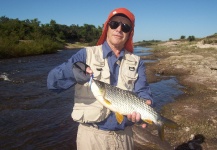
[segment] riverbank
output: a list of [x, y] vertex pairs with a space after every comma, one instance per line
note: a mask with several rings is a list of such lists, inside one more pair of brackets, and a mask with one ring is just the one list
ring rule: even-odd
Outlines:
[[154, 59], [159, 60], [155, 63], [150, 63], [146, 64], [147, 70], [147, 74], [149, 83], [158, 81], [159, 79], [156, 74], [163, 76], [176, 76], [180, 84], [186, 87], [182, 90], [186, 93], [178, 97], [175, 102], [168, 104], [164, 107], [162, 112], [163, 116], [171, 119], [178, 123], [181, 127], [177, 130], [166, 129], [165, 134], [165, 138], [173, 147], [177, 147], [187, 142], [193, 138], [197, 135], [205, 136], [205, 142], [202, 143], [201, 146], [204, 150], [212, 150], [217, 149], [217, 45], [206, 44], [206, 46], [200, 42], [193, 42], [195, 43], [175, 41], [177, 42], [167, 42], [159, 44], [155, 47], [154, 46], [153, 55], [149, 56], [144, 56], [143, 59]]

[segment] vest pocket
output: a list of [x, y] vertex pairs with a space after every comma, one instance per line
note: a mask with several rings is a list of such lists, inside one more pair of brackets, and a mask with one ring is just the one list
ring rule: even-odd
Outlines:
[[138, 73], [136, 73], [136, 70], [133, 71], [129, 69], [133, 69], [128, 66], [128, 68], [123, 69], [125, 68], [123, 68], [121, 76], [122, 76], [122, 80], [127, 88], [128, 90], [132, 90], [134, 88], [134, 84], [138, 76]]
[[101, 68], [93, 68], [94, 75], [93, 73], [93, 75], [95, 79], [99, 80], [101, 77], [101, 71], [97, 70], [99, 69], [103, 69]]
[[108, 83], [110, 80], [110, 75], [109, 70], [105, 69], [107, 68], [102, 68], [98, 67], [97, 69], [97, 67], [93, 69], [94, 73], [93, 77], [94, 75], [94, 79], [102, 81]]
[[83, 104], [79, 103], [75, 103], [73, 110], [72, 115], [73, 120], [81, 123], [91, 123], [103, 121], [106, 117], [107, 118], [110, 112], [111, 111], [100, 104], [98, 105], [100, 106], [93, 106], [92, 104], [88, 105]]

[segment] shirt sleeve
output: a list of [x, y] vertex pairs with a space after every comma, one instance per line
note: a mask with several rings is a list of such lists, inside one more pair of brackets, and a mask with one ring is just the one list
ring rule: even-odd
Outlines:
[[68, 60], [68, 61], [56, 67], [49, 72], [47, 79], [47, 88], [50, 90], [57, 91], [55, 92], [60, 92], [64, 90], [68, 89], [76, 84], [76, 81], [74, 77], [72, 69], [72, 65], [76, 62], [80, 61], [86, 63], [86, 49], [81, 49], [69, 59]]
[[146, 76], [146, 72], [145, 72], [146, 70], [145, 65], [143, 60], [140, 60], [138, 68], [138, 78], [135, 83], [134, 88], [134, 92], [138, 94], [139, 97], [150, 100], [152, 101], [152, 106], [154, 102], [153, 101], [152, 94], [150, 88], [149, 84], [148, 84]]

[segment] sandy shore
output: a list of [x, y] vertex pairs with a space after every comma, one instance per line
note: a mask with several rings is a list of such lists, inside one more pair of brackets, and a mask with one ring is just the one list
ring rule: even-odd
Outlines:
[[[152, 149], [169, 149], [168, 142], [172, 149], [186, 143], [197, 135], [199, 135], [205, 138], [205, 142], [202, 143], [201, 146], [204, 150], [217, 150], [217, 45], [212, 45], [208, 44], [204, 45], [200, 42], [195, 43], [185, 42], [167, 42], [157, 46], [157, 47], [152, 56], [142, 57], [145, 59], [155, 59], [160, 60], [155, 63], [146, 64], [147, 68], [147, 74], [149, 83], [154, 82], [160, 79], [154, 74], [166, 75], [170, 76], [171, 75], [176, 76], [180, 84], [186, 88], [182, 89], [185, 94], [178, 97], [176, 101], [167, 105], [163, 109], [162, 114], [166, 117], [171, 119], [178, 123], [181, 127], [177, 130], [166, 129], [165, 138], [168, 143], [163, 143], [152, 146], [156, 148], [149, 148]], [[147, 145], [147, 141], [145, 142], [140, 139], [140, 145]], [[156, 143], [156, 139], [154, 139], [153, 142], [149, 140], [148, 144], [152, 143], [152, 144]], [[136, 137], [138, 141], [138, 137]]]

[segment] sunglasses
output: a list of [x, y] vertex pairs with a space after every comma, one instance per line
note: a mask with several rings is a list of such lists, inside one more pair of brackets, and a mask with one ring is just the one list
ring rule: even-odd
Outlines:
[[111, 29], [115, 29], [119, 27], [121, 24], [121, 29], [124, 33], [128, 33], [131, 29], [131, 26], [127, 24], [125, 24], [121, 22], [113, 21], [111, 21], [108, 23]]

